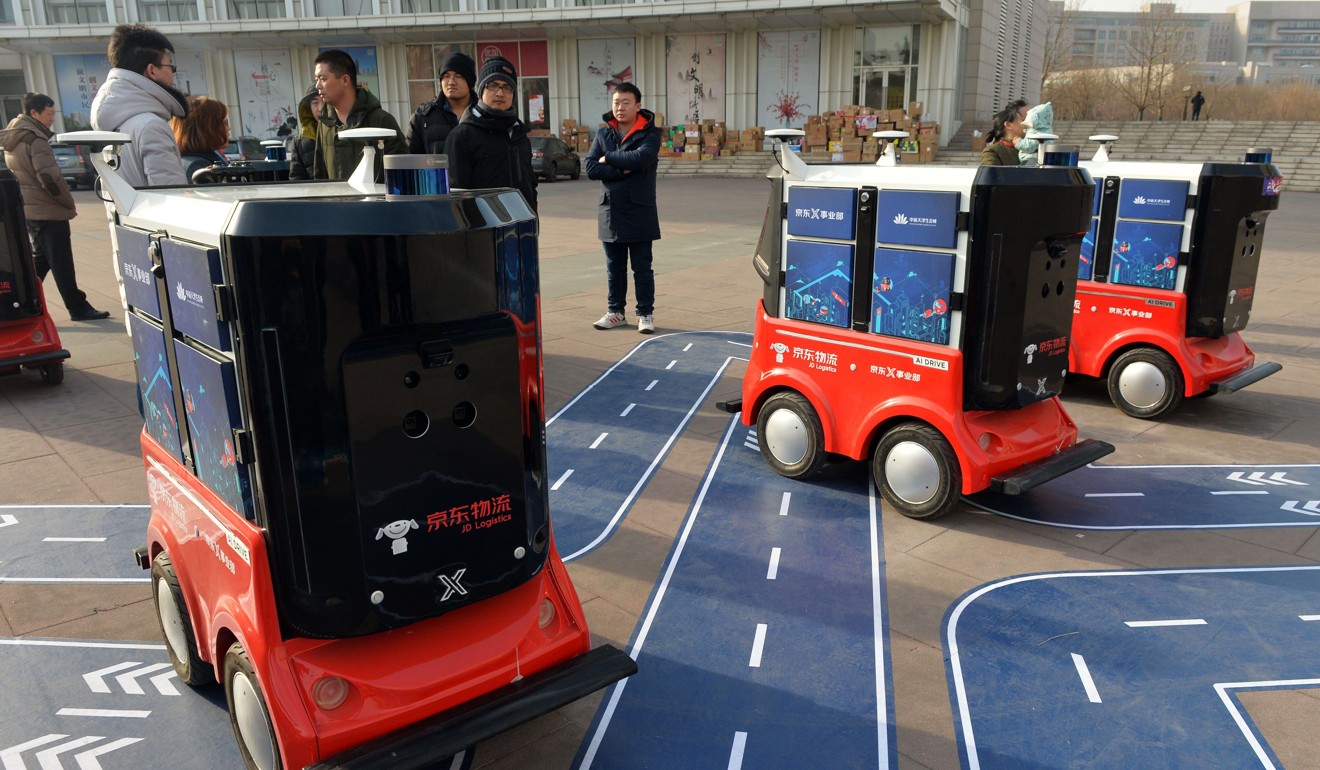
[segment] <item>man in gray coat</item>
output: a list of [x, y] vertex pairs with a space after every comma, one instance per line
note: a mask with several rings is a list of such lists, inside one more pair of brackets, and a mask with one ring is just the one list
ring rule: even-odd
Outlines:
[[33, 246], [34, 263], [39, 281], [43, 281], [47, 274], [53, 272], [57, 289], [73, 321], [92, 321], [109, 317], [109, 312], [97, 310], [88, 301], [86, 294], [77, 287], [69, 221], [76, 216], [76, 207], [49, 143], [55, 112], [53, 100], [45, 94], [29, 93], [24, 96], [24, 115], [15, 118], [0, 134], [0, 146], [4, 149], [5, 163], [18, 180], [24, 205], [24, 212]]
[[183, 164], [170, 124], [171, 117], [184, 117], [187, 112], [186, 96], [173, 87], [176, 69], [173, 46], [163, 34], [145, 24], [119, 25], [113, 32], [107, 53], [112, 67], [105, 82], [98, 90], [90, 111], [93, 129], [128, 133], [132, 142], [121, 150], [119, 173], [133, 187], [187, 184]]

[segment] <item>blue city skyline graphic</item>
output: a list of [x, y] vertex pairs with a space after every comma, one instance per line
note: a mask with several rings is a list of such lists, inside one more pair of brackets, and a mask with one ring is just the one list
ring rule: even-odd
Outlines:
[[785, 262], [787, 298], [786, 318], [808, 321], [844, 328], [850, 325], [851, 311], [853, 247], [849, 245], [789, 240]]
[[1169, 224], [1120, 220], [1115, 227], [1110, 268], [1110, 283], [1169, 290], [1175, 289], [1183, 226], [1179, 224]]
[[950, 335], [950, 307], [955, 259], [953, 254], [881, 248], [876, 250], [872, 283], [871, 332], [938, 344], [948, 344]]
[[233, 430], [242, 425], [239, 413], [234, 365], [230, 362], [218, 362], [191, 346], [176, 340], [174, 344], [189, 431], [190, 445], [197, 477], [232, 508], [244, 516], [251, 517], [254, 512], [251, 487], [246, 466], [238, 464], [233, 441]]
[[174, 407], [174, 396], [164, 346], [164, 332], [131, 312], [128, 316], [134, 344], [134, 359], [141, 399], [141, 411], [147, 433], [169, 452], [182, 462], [182, 453], [177, 420]]

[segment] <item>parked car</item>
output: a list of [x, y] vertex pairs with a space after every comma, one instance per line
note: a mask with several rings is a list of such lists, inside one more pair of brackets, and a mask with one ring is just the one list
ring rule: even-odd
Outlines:
[[249, 136], [232, 137], [223, 152], [227, 159], [231, 161], [253, 161], [264, 160], [266, 156], [258, 138]]
[[530, 138], [532, 150], [532, 164], [534, 172], [548, 182], [556, 182], [559, 175], [566, 174], [573, 180], [579, 179], [581, 174], [581, 162], [577, 153], [558, 138], [547, 136], [534, 136]]
[[52, 149], [63, 177], [71, 190], [83, 187], [90, 188], [95, 182], [97, 175], [90, 161], [86, 147], [77, 147], [53, 144]]

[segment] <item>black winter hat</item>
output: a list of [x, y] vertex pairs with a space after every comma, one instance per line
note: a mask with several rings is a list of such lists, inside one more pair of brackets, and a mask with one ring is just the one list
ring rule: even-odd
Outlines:
[[470, 90], [475, 89], [476, 79], [476, 68], [474, 60], [467, 54], [457, 51], [450, 54], [443, 60], [439, 69], [439, 74], [442, 79], [446, 72], [454, 72], [465, 80]]
[[492, 81], [497, 80], [505, 82], [516, 92], [517, 80], [517, 73], [512, 63], [502, 57], [496, 56], [485, 61], [482, 66], [477, 88], [478, 95], [482, 93], [487, 85]]

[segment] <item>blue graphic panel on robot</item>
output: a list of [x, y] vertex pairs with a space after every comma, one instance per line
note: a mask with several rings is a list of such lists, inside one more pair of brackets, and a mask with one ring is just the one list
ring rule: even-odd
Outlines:
[[161, 326], [134, 313], [128, 313], [129, 327], [132, 336], [141, 405], [146, 430], [157, 442], [179, 460], [183, 462], [173, 391], [166, 354], [164, 332]]
[[229, 328], [217, 321], [216, 301], [212, 286], [223, 283], [219, 250], [199, 247], [168, 239], [161, 242], [162, 256], [167, 278], [167, 288], [174, 329], [217, 350], [232, 351]]
[[939, 248], [954, 248], [957, 243], [957, 220], [959, 192], [926, 192], [902, 190], [883, 190], [878, 193], [877, 208], [878, 212], [876, 242]]
[[1109, 279], [1111, 283], [1171, 290], [1175, 287], [1180, 245], [1182, 240], [1182, 225], [1126, 221], [1116, 223]]
[[1091, 280], [1093, 275], [1095, 254], [1097, 250], [1096, 243], [1099, 220], [1093, 218], [1088, 231], [1080, 244], [1080, 256], [1078, 266], [1078, 279], [1083, 280]]
[[857, 190], [850, 189], [795, 186], [790, 188], [787, 214], [788, 234], [794, 236], [840, 240], [852, 240], [855, 236], [855, 215]]
[[1187, 199], [1190, 183], [1186, 181], [1165, 180], [1126, 179], [1121, 182], [1118, 216], [1125, 219], [1142, 219], [1168, 221], [1183, 221], [1186, 215]]
[[785, 261], [787, 300], [786, 316], [793, 319], [827, 324], [846, 329], [850, 324], [852, 280], [853, 247], [848, 245], [789, 240]]
[[871, 332], [940, 344], [949, 343], [950, 327], [949, 314], [955, 259], [954, 254], [880, 248], [876, 250], [872, 285]]
[[254, 515], [251, 487], [246, 467], [239, 464], [235, 449], [233, 431], [241, 426], [235, 371], [233, 362], [218, 360], [176, 339], [174, 343], [196, 474], [201, 481], [236, 511], [250, 518]]
[[150, 239], [146, 233], [117, 226], [116, 235], [119, 251], [122, 282], [126, 300], [129, 306], [158, 320], [162, 317], [155, 279], [151, 271], [153, 266], [150, 254]]

